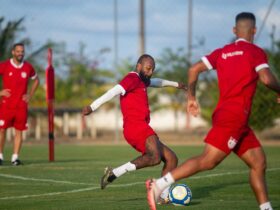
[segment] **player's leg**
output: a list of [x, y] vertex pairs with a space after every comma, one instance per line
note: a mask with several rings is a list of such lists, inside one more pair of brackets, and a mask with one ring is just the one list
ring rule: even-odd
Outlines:
[[27, 128], [27, 108], [21, 108], [23, 109], [18, 109], [15, 115], [14, 123], [13, 125], [15, 129], [14, 143], [13, 150], [13, 154], [11, 158], [11, 161], [13, 165], [18, 166], [16, 165], [21, 165], [22, 163], [19, 159], [19, 155], [21, 150], [23, 138], [22, 134], [23, 130], [26, 130]]
[[[257, 148], [250, 149], [245, 152], [241, 157], [242, 160], [247, 164], [250, 169], [250, 173], [249, 176], [250, 180], [250, 184], [254, 192], [259, 205], [265, 204], [269, 202], [266, 183], [265, 179], [266, 163], [266, 159], [265, 154], [262, 148], [261, 147], [257, 147]], [[272, 209], [271, 206], [270, 207], [266, 207], [265, 209], [270, 210]]]
[[162, 157], [162, 146], [157, 136], [155, 135], [150, 135], [145, 142], [145, 153], [141, 156], [140, 156], [130, 162], [133, 163], [136, 167], [136, 169], [139, 169], [160, 164]]
[[180, 179], [189, 177], [199, 172], [212, 169], [218, 165], [228, 154], [217, 148], [209, 144], [206, 144], [203, 153], [200, 155], [189, 159], [166, 175], [156, 180], [148, 180], [146, 183], [147, 193], [147, 197], [150, 209], [154, 209], [155, 204], [163, 190], [168, 187], [176, 181], [180, 180]]
[[172, 170], [177, 167], [178, 161], [178, 159], [175, 153], [168, 147], [161, 142], [160, 141], [161, 149], [162, 159], [161, 159], [164, 164], [163, 166], [161, 175], [163, 176], [164, 175]]
[[246, 133], [242, 136], [242, 140], [237, 146], [234, 151], [248, 166], [250, 170], [249, 177], [251, 186], [255, 194], [257, 200], [260, 206], [260, 210], [271, 210], [272, 208], [268, 200], [268, 196], [265, 178], [266, 164], [266, 157], [262, 147], [255, 135], [253, 131], [248, 127]]
[[5, 142], [6, 133], [6, 129], [0, 129], [0, 165], [4, 164], [3, 163], [4, 157], [3, 158], [3, 153]]
[[3, 164], [4, 156], [3, 154], [4, 150], [5, 143], [6, 139], [6, 130], [9, 126], [10, 128], [10, 123], [12, 119], [13, 116], [12, 116], [10, 111], [6, 109], [2, 109], [4, 108], [0, 106], [0, 162], [1, 166]]
[[[178, 161], [178, 159], [175, 153], [168, 147], [161, 142], [160, 141], [161, 147], [162, 161], [164, 164], [162, 170], [161, 176], [163, 176], [177, 167]], [[158, 202], [158, 204], [166, 204], [170, 203], [168, 196], [170, 188], [171, 187], [168, 187], [164, 189], [160, 196], [160, 198]]]
[[156, 135], [152, 135], [147, 137], [146, 141], [143, 142], [143, 151], [145, 151], [142, 156], [140, 156], [133, 160], [113, 169], [109, 167], [106, 167], [104, 173], [103, 177], [101, 179], [101, 189], [104, 189], [108, 184], [112, 182], [117, 178], [121, 176], [130, 171], [132, 171], [146, 167], [151, 166], [158, 165], [161, 161], [161, 148], [160, 150], [161, 145]]
[[22, 131], [17, 129], [15, 129], [14, 145], [13, 148], [13, 154], [11, 158], [11, 161], [13, 165], [18, 165], [22, 164], [20, 160], [19, 161], [19, 156], [22, 144]]

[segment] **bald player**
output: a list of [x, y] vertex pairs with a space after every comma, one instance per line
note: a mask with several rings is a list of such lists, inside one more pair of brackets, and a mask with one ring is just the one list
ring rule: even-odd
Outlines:
[[[107, 185], [111, 183], [116, 179], [128, 172], [137, 170], [146, 167], [158, 165], [162, 162], [164, 163], [161, 175], [164, 175], [177, 166], [177, 157], [173, 151], [161, 142], [154, 130], [149, 126], [150, 118], [150, 113], [147, 92], [147, 87], [163, 87], [168, 86], [180, 89], [186, 89], [186, 86], [180, 83], [156, 78], [151, 78], [155, 68], [155, 62], [152, 56], [145, 54], [138, 59], [135, 71], [129, 72], [118, 84], [96, 100], [89, 106], [84, 107], [83, 112], [84, 115], [88, 115], [99, 108], [103, 104], [116, 96], [120, 96], [120, 104], [123, 117], [123, 133], [126, 140], [134, 149], [141, 153], [140, 156], [116, 168], [106, 167], [102, 178], [101, 179], [101, 189], [104, 189]], [[161, 195], [160, 203], [164, 204], [168, 203], [168, 188]]]
[[[188, 99], [187, 106], [188, 111], [194, 116], [197, 116], [200, 112], [198, 103], [196, 99], [195, 92], [199, 74], [208, 70], [215, 69], [217, 73], [220, 95], [218, 104], [212, 116], [212, 127], [205, 139], [205, 148], [201, 155], [188, 159], [178, 167], [157, 180], [147, 180], [146, 185], [148, 202], [151, 210], [156, 210], [156, 201], [161, 191], [176, 181], [185, 178], [187, 178], [199, 172], [213, 169], [227, 157], [233, 151], [249, 168], [249, 178], [251, 187], [255, 194], [258, 203], [261, 210], [273, 210], [269, 200], [265, 178], [266, 164], [266, 156], [260, 143], [251, 129], [248, 124], [251, 111], [251, 107], [258, 80], [259, 80], [266, 86], [277, 93], [280, 94], [280, 86], [273, 74], [270, 72], [266, 54], [262, 49], [253, 44], [254, 36], [256, 32], [255, 24], [256, 20], [254, 14], [245, 12], [236, 15], [236, 24], [233, 31], [236, 36], [236, 41], [216, 50], [204, 57], [190, 68], [188, 74], [188, 91], [187, 95]], [[277, 100], [279, 101], [279, 94]]]

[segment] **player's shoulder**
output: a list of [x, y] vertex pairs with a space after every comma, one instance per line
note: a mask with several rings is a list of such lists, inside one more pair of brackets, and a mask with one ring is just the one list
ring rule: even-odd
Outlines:
[[24, 61], [24, 65], [30, 68], [33, 68], [33, 66], [30, 62], [26, 61]]
[[245, 41], [241, 42], [243, 46], [247, 48], [248, 50], [252, 50], [256, 52], [265, 52], [262, 48], [255, 44], [250, 42], [246, 42]]
[[10, 64], [10, 60], [8, 59], [9, 60], [0, 61], [0, 65], [2, 66], [3, 65], [9, 65]]
[[130, 71], [132, 72], [127, 73], [125, 77], [124, 78], [138, 79], [139, 77], [138, 73], [134, 71]]

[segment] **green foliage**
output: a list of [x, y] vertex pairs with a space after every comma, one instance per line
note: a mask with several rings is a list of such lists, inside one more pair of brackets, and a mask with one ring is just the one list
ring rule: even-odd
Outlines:
[[[13, 44], [15, 43], [16, 38], [17, 38], [19, 33], [25, 30], [22, 24], [24, 20], [24, 18], [20, 18], [19, 20], [13, 21], [8, 21], [7, 23], [1, 31], [0, 29], [0, 59], [1, 61], [6, 59], [10, 57]], [[20, 40], [17, 42], [21, 42], [27, 45], [31, 42], [30, 41], [28, 38], [24, 38]], [[0, 24], [2, 27], [2, 23], [3, 25], [5, 19], [4, 17], [0, 17]]]
[[257, 88], [256, 94], [253, 103], [251, 115], [250, 120], [250, 125], [257, 130], [262, 130], [266, 128], [272, 127], [274, 124], [276, 119], [280, 117], [280, 113], [279, 104], [276, 103], [276, 94], [260, 83]]
[[[175, 51], [171, 49], [167, 48], [163, 52], [160, 57], [157, 61], [155, 76], [153, 77], [160, 77], [168, 80], [180, 82], [186, 84], [187, 80], [187, 70], [190, 65], [187, 60], [187, 54], [185, 53], [183, 48], [180, 48]], [[158, 94], [162, 94], [170, 99], [168, 104], [155, 107], [158, 108], [171, 108], [174, 112], [175, 119], [178, 117], [178, 112], [181, 110], [185, 111], [185, 102], [186, 98], [185, 95], [185, 91], [179, 90], [175, 88], [162, 88], [159, 92]], [[177, 128], [177, 118], [175, 121], [175, 131]]]

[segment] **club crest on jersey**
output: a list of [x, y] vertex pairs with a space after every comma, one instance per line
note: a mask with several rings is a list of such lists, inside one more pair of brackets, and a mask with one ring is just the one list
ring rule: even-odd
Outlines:
[[229, 149], [233, 149], [236, 145], [237, 144], [237, 140], [235, 139], [231, 136], [228, 141], [228, 147]]
[[26, 72], [22, 72], [21, 75], [22, 78], [26, 78], [27, 77], [27, 73]]
[[6, 123], [5, 122], [4, 120], [0, 120], [0, 126], [2, 126]]
[[14, 74], [11, 72], [9, 72], [9, 76], [12, 76]]

